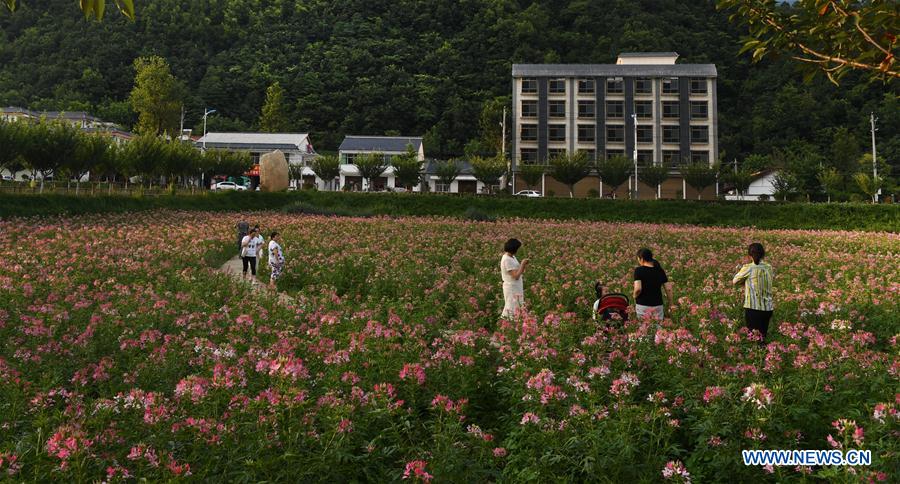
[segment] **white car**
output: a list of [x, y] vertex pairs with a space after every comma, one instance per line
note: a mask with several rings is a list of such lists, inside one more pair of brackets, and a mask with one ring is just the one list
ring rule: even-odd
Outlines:
[[228, 181], [225, 181], [217, 183], [213, 186], [213, 190], [238, 190], [242, 191], [247, 189], [245, 186], [237, 184], [233, 182]]
[[12, 176], [8, 175], [3, 175], [2, 178], [3, 181], [14, 181], [14, 179]]
[[523, 190], [516, 193], [515, 196], [518, 196], [530, 198], [539, 198], [542, 196], [539, 192], [532, 190]]

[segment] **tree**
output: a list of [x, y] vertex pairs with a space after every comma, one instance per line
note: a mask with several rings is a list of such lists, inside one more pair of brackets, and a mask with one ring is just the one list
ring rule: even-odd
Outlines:
[[137, 175], [141, 177], [141, 184], [147, 181], [152, 188], [153, 183], [153, 178], [163, 174], [163, 166], [160, 161], [167, 159], [164, 143], [156, 136], [142, 135], [137, 137], [127, 144], [123, 154], [128, 170], [127, 175]]
[[14, 166], [20, 160], [20, 156], [23, 146], [26, 141], [26, 125], [16, 122], [6, 122], [0, 121], [0, 153], [0, 171], [7, 168], [11, 173], [15, 172]]
[[830, 147], [831, 165], [837, 168], [844, 174], [851, 174], [855, 168], [855, 165], [861, 154], [860, 143], [856, 135], [848, 130], [846, 127], [840, 127], [834, 130], [832, 143]]
[[77, 143], [74, 155], [68, 160], [67, 167], [68, 170], [76, 180], [76, 195], [80, 190], [80, 182], [82, 177], [95, 170], [95, 167], [101, 167], [107, 165], [107, 161], [110, 154], [110, 143], [109, 139], [102, 135], [97, 134], [91, 135], [85, 135], [83, 134], [77, 137]]
[[[86, 17], [94, 17], [97, 21], [102, 20], [105, 13], [105, 0], [81, 0], [79, 4]], [[133, 0], [114, 0], [119, 11], [129, 19], [134, 20], [135, 13]], [[4, 0], [7, 7], [12, 13], [17, 9], [17, 0]]]
[[241, 176], [249, 170], [253, 163], [249, 152], [239, 151], [232, 151], [217, 149], [206, 150], [203, 156], [203, 165], [213, 174], [234, 177]]
[[340, 159], [334, 155], [325, 155], [314, 158], [311, 164], [311, 168], [316, 175], [327, 184], [325, 185], [330, 189], [334, 189], [334, 179], [340, 175]]
[[354, 163], [357, 167], [361, 175], [367, 181], [367, 191], [372, 191], [375, 179], [382, 176], [387, 169], [388, 165], [383, 154], [379, 153], [369, 153], [358, 156]]
[[493, 190], [491, 187], [500, 183], [500, 178], [505, 174], [507, 169], [506, 160], [498, 155], [490, 158], [476, 157], [471, 158], [470, 162], [472, 166], [474, 177], [488, 187], [489, 193]]
[[546, 170], [546, 166], [538, 164], [524, 164], [519, 166], [519, 170], [518, 174], [530, 189], [536, 187], [541, 182]]
[[744, 166], [739, 170], [727, 172], [723, 174], [722, 178], [725, 183], [732, 185], [738, 196], [743, 197], [748, 189], [753, 180], [753, 173]]
[[818, 180], [822, 188], [827, 195], [827, 200], [830, 204], [832, 197], [840, 188], [843, 184], [843, 176], [840, 171], [833, 167], [821, 169], [817, 177]]
[[785, 170], [781, 170], [776, 174], [772, 183], [776, 199], [780, 197], [784, 201], [799, 191], [800, 183], [796, 176], [791, 172]]
[[879, 176], [873, 177], [866, 173], [855, 173], [853, 178], [860, 190], [870, 198], [873, 204], [876, 203], [876, 196], [883, 184], [883, 179]]
[[164, 134], [173, 135], [178, 132], [183, 98], [186, 90], [185, 86], [172, 75], [168, 63], [161, 57], [155, 56], [137, 58], [134, 62], [134, 68], [136, 72], [134, 87], [131, 92], [130, 99], [134, 111], [138, 113], [139, 118], [135, 129], [138, 133], [153, 136]]
[[574, 153], [561, 154], [551, 159], [549, 163], [551, 176], [558, 181], [568, 186], [569, 190], [570, 198], [574, 198], [574, 186], [580, 181], [589, 175], [592, 168], [591, 163], [588, 159], [585, 152], [579, 151]]
[[704, 190], [710, 186], [715, 185], [717, 178], [718, 170], [717, 166], [711, 166], [706, 162], [697, 162], [682, 166], [680, 170], [686, 184], [694, 188], [697, 192], [697, 199], [700, 199]]
[[411, 190], [414, 185], [418, 185], [421, 179], [422, 163], [418, 158], [418, 154], [415, 150], [412, 145], [408, 145], [406, 153], [402, 155], [391, 158], [391, 165], [393, 166], [395, 179], [404, 188]]
[[441, 184], [447, 187], [447, 191], [449, 192], [449, 188], [453, 181], [459, 176], [461, 169], [458, 163], [454, 160], [450, 160], [443, 162], [438, 162], [436, 165], [436, 174]]
[[303, 166], [299, 165], [289, 164], [288, 169], [288, 176], [290, 181], [295, 181], [295, 187], [300, 190], [303, 186]]
[[669, 169], [665, 164], [661, 163], [648, 166], [641, 169], [638, 176], [641, 181], [648, 185], [657, 189], [655, 192], [656, 199], [659, 199], [659, 186], [663, 183], [670, 177]]
[[277, 81], [269, 86], [266, 92], [266, 100], [263, 106], [259, 123], [261, 131], [273, 133], [290, 131], [290, 119], [284, 105], [284, 90]]
[[718, 0], [719, 8], [734, 10], [732, 20], [741, 19], [746, 22], [751, 37], [745, 42], [742, 52], [751, 52], [755, 62], [770, 54], [785, 53], [811, 68], [810, 77], [817, 71], [823, 72], [834, 83], [851, 70], [861, 70], [871, 77], [888, 79], [900, 77], [900, 71], [896, 62], [897, 34], [900, 29], [900, 18], [896, 10], [896, 0], [875, 0], [864, 2], [856, 0], [798, 0], [790, 7], [783, 7], [774, 1], [744, 0]]
[[74, 127], [64, 123], [43, 120], [28, 129], [27, 140], [24, 144], [22, 155], [26, 166], [31, 170], [33, 175], [41, 174], [40, 193], [44, 187], [44, 180], [50, 176], [55, 174], [63, 168], [75, 154], [79, 134]]
[[618, 155], [599, 162], [598, 169], [603, 183], [611, 187], [614, 199], [616, 196], [616, 190], [627, 181], [633, 172], [633, 161], [624, 156]]

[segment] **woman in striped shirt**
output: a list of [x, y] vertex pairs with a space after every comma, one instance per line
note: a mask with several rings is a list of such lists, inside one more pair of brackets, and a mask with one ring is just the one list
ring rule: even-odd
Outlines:
[[764, 344], [771, 318], [774, 310], [773, 291], [774, 274], [771, 266], [761, 260], [765, 257], [764, 247], [759, 243], [751, 243], [748, 248], [748, 255], [751, 262], [743, 265], [733, 279], [733, 285], [744, 285], [744, 296], [745, 322], [748, 329], [758, 331], [761, 335], [760, 344]]

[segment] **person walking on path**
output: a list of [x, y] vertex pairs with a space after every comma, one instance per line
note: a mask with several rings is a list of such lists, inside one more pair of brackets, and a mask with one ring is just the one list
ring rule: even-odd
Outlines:
[[643, 247], [637, 252], [639, 266], [634, 269], [634, 283], [633, 296], [635, 300], [635, 311], [639, 320], [648, 317], [661, 321], [665, 316], [663, 296], [662, 291], [665, 290], [670, 308], [674, 303], [672, 284], [660, 264], [653, 257], [652, 250]]
[[743, 265], [733, 279], [733, 285], [744, 285], [744, 301], [743, 306], [744, 310], [746, 327], [751, 331], [758, 331], [760, 335], [760, 344], [764, 345], [770, 321], [774, 311], [774, 301], [773, 294], [774, 272], [771, 266], [762, 260], [765, 256], [765, 250], [761, 243], [751, 243], [748, 248], [749, 263]]
[[516, 314], [524, 305], [524, 292], [523, 275], [529, 262], [529, 259], [524, 259], [520, 262], [516, 259], [516, 254], [522, 244], [519, 240], [513, 238], [508, 240], [504, 246], [504, 253], [501, 258], [500, 264], [503, 294], [504, 298], [504, 307], [501, 316], [505, 318], [513, 318]]
[[285, 260], [283, 250], [279, 242], [280, 240], [280, 235], [277, 231], [273, 231], [270, 236], [270, 241], [268, 245], [268, 262], [270, 270], [270, 275], [269, 288], [272, 290], [277, 292], [277, 280], [281, 277], [285, 264]]
[[240, 220], [236, 225], [238, 235], [237, 238], [237, 244], [239, 252], [242, 250], [242, 243], [243, 239], [249, 232], [249, 223], [244, 220]]
[[242, 272], [244, 277], [247, 277], [248, 269], [249, 268], [253, 277], [256, 277], [257, 261], [257, 256], [264, 241], [257, 228], [252, 228], [248, 235], [243, 238], [241, 244], [242, 248], [241, 255], [243, 263], [243, 268]]

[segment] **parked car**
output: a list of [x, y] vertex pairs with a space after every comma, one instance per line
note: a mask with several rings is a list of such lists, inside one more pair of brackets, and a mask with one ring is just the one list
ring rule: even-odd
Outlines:
[[225, 181], [217, 183], [213, 186], [213, 190], [247, 190], [247, 187], [228, 181]]
[[534, 190], [523, 190], [516, 193], [515, 196], [518, 196], [532, 198], [540, 198], [542, 195], [538, 192]]
[[14, 181], [14, 178], [10, 175], [3, 175], [2, 178], [3, 181]]

